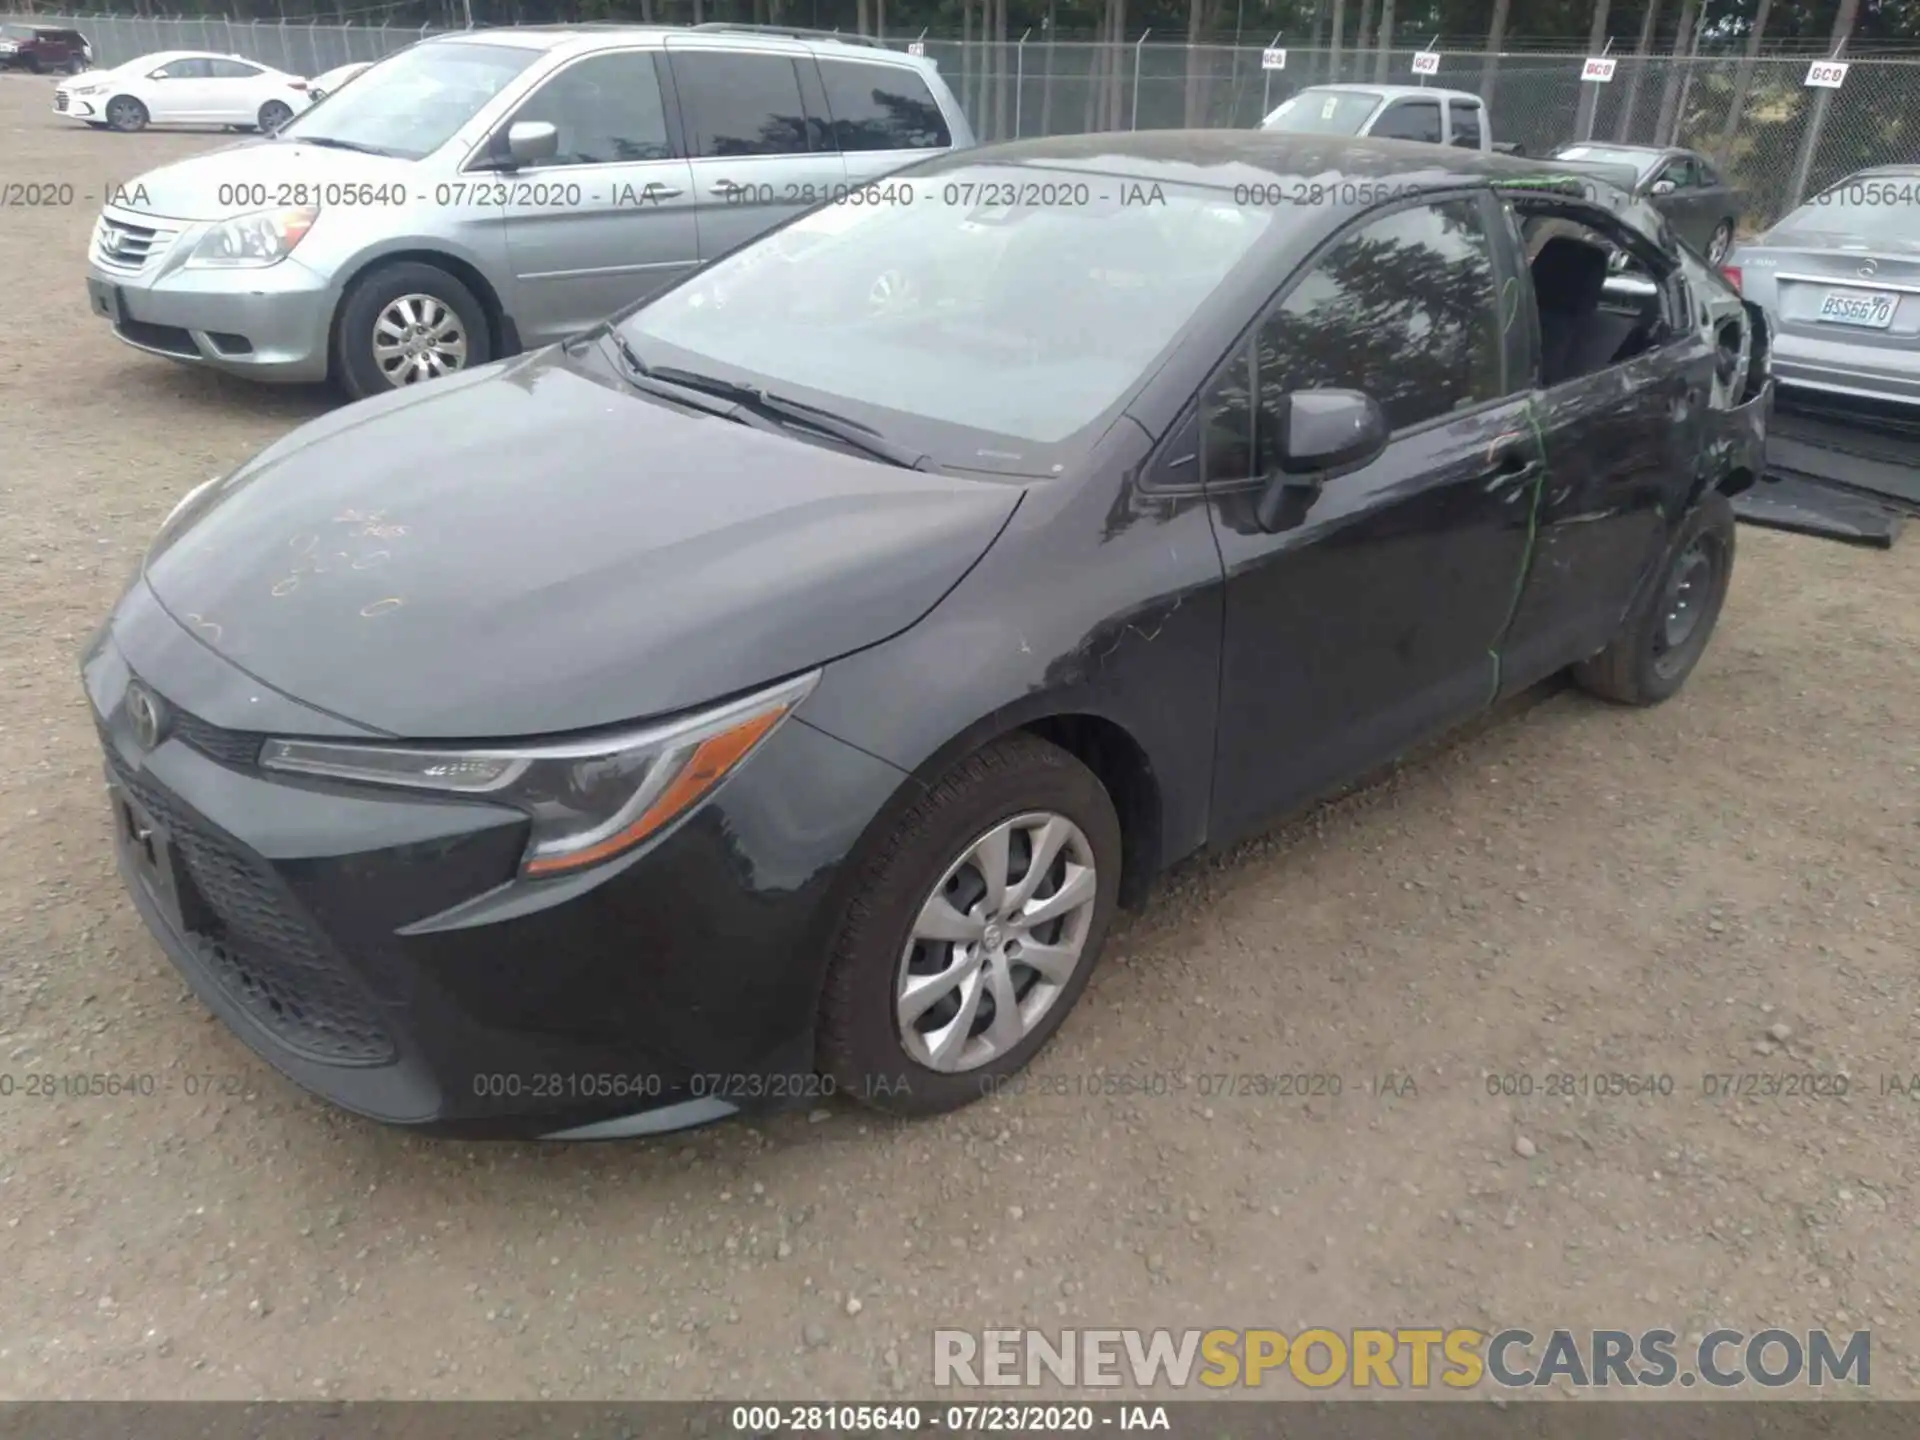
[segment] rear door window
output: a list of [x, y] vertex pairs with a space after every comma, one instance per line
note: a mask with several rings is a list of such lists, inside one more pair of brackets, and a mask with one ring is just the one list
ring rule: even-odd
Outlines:
[[909, 67], [824, 58], [819, 59], [819, 72], [824, 85], [834, 140], [840, 150], [849, 152], [948, 148], [953, 142], [946, 120], [923, 78]]
[[1482, 143], [1481, 107], [1477, 104], [1454, 102], [1449, 107], [1452, 146], [1478, 150]]
[[784, 54], [755, 54], [675, 48], [671, 55], [673, 73], [688, 124], [691, 156], [701, 158], [808, 153], [818, 147], [810, 144], [807, 115], [793, 58]]
[[1414, 141], [1438, 144], [1442, 142], [1441, 109], [1439, 101], [1403, 100], [1391, 105], [1369, 131], [1373, 137]]

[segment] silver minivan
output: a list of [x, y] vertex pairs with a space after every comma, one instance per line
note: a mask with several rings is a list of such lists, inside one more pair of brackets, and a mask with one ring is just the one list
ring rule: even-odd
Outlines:
[[424, 40], [380, 62], [270, 136], [179, 161], [113, 188], [91, 240], [89, 302], [123, 341], [142, 350], [269, 381], [334, 381], [361, 398], [549, 343], [580, 330], [815, 204], [909, 204], [908, 191], [882, 177], [930, 154], [975, 143], [964, 113], [930, 61], [845, 37], [763, 27], [711, 26], [483, 30]]

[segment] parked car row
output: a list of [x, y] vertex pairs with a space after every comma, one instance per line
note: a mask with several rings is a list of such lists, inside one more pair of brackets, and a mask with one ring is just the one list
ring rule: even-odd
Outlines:
[[[1567, 666], [1597, 696], [1647, 706], [1677, 692], [1705, 650], [1733, 573], [1732, 494], [1757, 476], [1772, 393], [1764, 319], [1632, 192], [1563, 166], [1367, 136], [1239, 131], [1072, 136], [977, 148], [947, 86], [925, 61], [826, 37], [725, 28], [483, 32], [426, 41], [374, 66], [264, 139], [162, 168], [103, 214], [88, 284], [128, 344], [245, 374], [342, 381], [370, 399], [305, 426], [180, 502], [82, 665], [103, 742], [122, 873], [146, 923], [204, 1001], [284, 1074], [363, 1116], [462, 1133], [597, 1138], [652, 1134], [837, 1093], [906, 1116], [963, 1106], [1027, 1065], [1082, 997], [1116, 911], [1183, 856], [1237, 839]], [[1245, 204], [1304, 176], [1332, 178], [1325, 204]]]

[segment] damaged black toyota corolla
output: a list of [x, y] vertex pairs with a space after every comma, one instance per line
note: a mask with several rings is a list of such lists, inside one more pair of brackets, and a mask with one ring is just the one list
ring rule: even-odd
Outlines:
[[[299, 430], [177, 509], [83, 664], [104, 744], [121, 865], [141, 913], [205, 1003], [293, 1080], [364, 1116], [447, 1131], [580, 1138], [646, 1134], [837, 1093], [913, 1115], [966, 1103], [1033, 1058], [1084, 990], [1117, 905], [1182, 856], [1253, 830], [1565, 666], [1607, 699], [1645, 705], [1675, 692], [1706, 646], [1729, 581], [1735, 539], [1725, 495], [1755, 475], [1771, 388], [1761, 367], [1727, 400], [1677, 258], [1588, 191], [1541, 188], [1541, 166], [1381, 141], [1222, 131], [1055, 138], [948, 156], [885, 182], [889, 203], [821, 208], [567, 345], [349, 407]], [[1609, 300], [1612, 246], [1633, 252], [1642, 290]], [[1568, 222], [1528, 266], [1520, 227], [1541, 214]]]

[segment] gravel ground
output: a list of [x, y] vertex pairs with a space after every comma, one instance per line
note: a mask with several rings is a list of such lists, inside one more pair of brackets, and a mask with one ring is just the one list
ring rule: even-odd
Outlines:
[[[1748, 530], [1722, 631], [1683, 697], [1650, 713], [1610, 709], [1563, 690], [1233, 854], [1184, 867], [1115, 937], [1105, 966], [1024, 1092], [904, 1129], [840, 1108], [624, 1147], [471, 1146], [418, 1140], [335, 1114], [276, 1079], [191, 1000], [119, 891], [75, 656], [174, 500], [332, 403], [325, 395], [252, 389], [125, 350], [86, 309], [81, 258], [103, 185], [222, 140], [212, 135], [119, 136], [62, 127], [48, 115], [50, 81], [0, 78], [0, 179], [73, 184], [72, 206], [0, 210], [0, 395], [6, 536], [0, 574], [0, 795], [0, 1208], [7, 1302], [0, 1310], [0, 1396], [40, 1397], [870, 1397], [930, 1392], [934, 1326], [1412, 1325], [1872, 1327], [1876, 1394], [1920, 1392], [1920, 1261], [1912, 1164], [1920, 1107], [1883, 1085], [1920, 1070], [1913, 982], [1920, 811], [1920, 540], [1881, 554]], [[1672, 1077], [1666, 1096], [1494, 1097], [1487, 1077], [1599, 1072]], [[1709, 1099], [1707, 1072], [1851, 1076], [1848, 1097]], [[1337, 1099], [1203, 1093], [1202, 1075], [1339, 1076]], [[28, 1098], [28, 1076], [156, 1076], [151, 1096]], [[1143, 1077], [1164, 1096], [1099, 1096], [1098, 1076]]]

